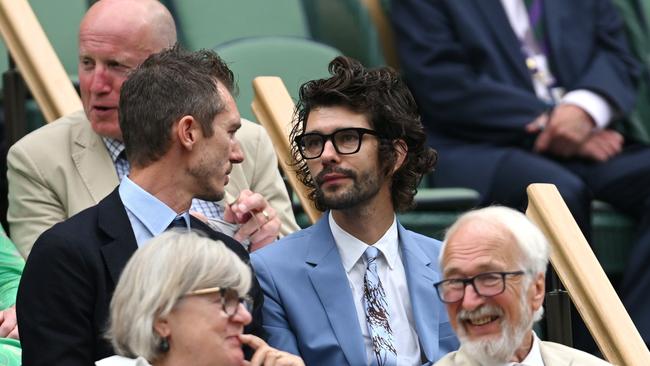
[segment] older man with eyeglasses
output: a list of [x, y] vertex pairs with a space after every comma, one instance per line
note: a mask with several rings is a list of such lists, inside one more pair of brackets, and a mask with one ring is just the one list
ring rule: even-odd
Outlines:
[[496, 366], [515, 365], [538, 366], [573, 365], [609, 365], [608, 363], [589, 354], [556, 343], [540, 341], [532, 329], [533, 323], [542, 318], [545, 289], [545, 274], [549, 259], [549, 245], [541, 231], [520, 212], [506, 207], [493, 206], [469, 212], [460, 217], [447, 233], [440, 256], [440, 264], [444, 279], [435, 285], [440, 300], [445, 303], [452, 327], [461, 341], [461, 347], [457, 352], [452, 352], [435, 364], [441, 366]]

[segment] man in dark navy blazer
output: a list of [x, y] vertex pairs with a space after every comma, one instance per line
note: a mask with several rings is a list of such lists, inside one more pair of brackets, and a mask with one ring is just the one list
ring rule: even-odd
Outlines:
[[587, 238], [590, 233], [590, 202], [599, 198], [640, 221], [640, 235], [623, 280], [621, 294], [629, 312], [646, 341], [650, 341], [650, 313], [646, 310], [650, 303], [650, 272], [645, 264], [650, 260], [650, 149], [626, 136], [624, 116], [635, 106], [637, 66], [626, 47], [621, 20], [609, 0], [466, 0], [400, 0], [392, 2], [392, 16], [401, 66], [418, 104], [432, 144], [439, 152], [438, 171], [434, 178], [437, 186], [465, 186], [476, 190], [482, 195], [482, 204], [498, 203], [521, 209], [526, 205], [525, 189], [531, 182], [555, 183]]
[[[48, 230], [38, 239], [28, 259], [19, 289], [17, 304], [24, 365], [87, 365], [114, 353], [104, 336], [111, 296], [122, 269], [135, 250], [172, 225], [203, 230], [213, 239], [220, 240], [248, 263], [248, 253], [240, 244], [226, 235], [215, 232], [188, 214], [192, 198], [216, 200], [222, 199], [232, 165], [242, 161], [241, 150], [234, 134], [240, 126], [240, 117], [231, 93], [234, 87], [233, 74], [219, 57], [209, 50], [191, 53], [175, 47], [153, 55], [131, 73], [121, 90], [120, 103], [120, 124], [131, 169], [118, 188], [95, 206], [85, 210]], [[247, 332], [261, 333], [260, 313], [263, 298], [258, 285], [255, 281], [250, 294], [255, 300], [254, 320]]]

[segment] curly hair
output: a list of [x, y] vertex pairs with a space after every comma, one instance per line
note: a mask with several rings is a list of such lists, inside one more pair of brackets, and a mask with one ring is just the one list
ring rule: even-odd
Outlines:
[[300, 154], [295, 137], [304, 133], [307, 120], [311, 111], [318, 108], [340, 106], [348, 109], [353, 112], [365, 115], [371, 126], [378, 134], [379, 139], [378, 158], [381, 163], [382, 172], [388, 176], [397, 160], [397, 141], [403, 141], [407, 147], [407, 153], [403, 165], [392, 175], [391, 190], [391, 197], [394, 208], [397, 212], [402, 212], [414, 207], [414, 197], [422, 177], [433, 170], [437, 159], [437, 152], [427, 145], [425, 134], [414, 98], [405, 83], [392, 68], [386, 67], [367, 69], [359, 62], [349, 57], [339, 56], [329, 63], [329, 78], [308, 81], [300, 87], [299, 98], [295, 112], [290, 136], [292, 143], [291, 153], [294, 167], [300, 181], [309, 189], [309, 197], [316, 205], [319, 210], [324, 211], [327, 207], [320, 207], [316, 199], [317, 187], [304, 158]]

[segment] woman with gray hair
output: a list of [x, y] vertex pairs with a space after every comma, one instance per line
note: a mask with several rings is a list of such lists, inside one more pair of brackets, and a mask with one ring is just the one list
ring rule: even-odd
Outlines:
[[[99, 366], [111, 366], [128, 365], [142, 366], [193, 365], [197, 366], [282, 365], [304, 365], [299, 357], [273, 349], [257, 336], [242, 334], [244, 326], [251, 322], [251, 316], [246, 306], [249, 302], [245, 295], [251, 284], [251, 271], [234, 253], [221, 243], [194, 233], [170, 231], [152, 239], [143, 247], [139, 248], [126, 265], [114, 292], [110, 307], [110, 321], [108, 336], [119, 356], [114, 356], [95, 362]], [[244, 360], [242, 347], [245, 344], [256, 350], [250, 362]]]

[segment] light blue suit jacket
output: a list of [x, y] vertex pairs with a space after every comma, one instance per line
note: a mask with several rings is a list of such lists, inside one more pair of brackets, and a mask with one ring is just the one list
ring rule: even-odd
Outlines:
[[[263, 326], [268, 335], [268, 343], [272, 346], [301, 356], [307, 365], [367, 365], [367, 359], [352, 294], [345, 271], [325, 214], [316, 224], [289, 236], [252, 254], [251, 260], [264, 293]], [[458, 342], [450, 326], [444, 307], [439, 300], [433, 286], [440, 278], [437, 260], [440, 248], [440, 242], [405, 229], [398, 224], [401, 254], [405, 269], [416, 328], [420, 343], [423, 364], [434, 362], [449, 352], [458, 348]]]

